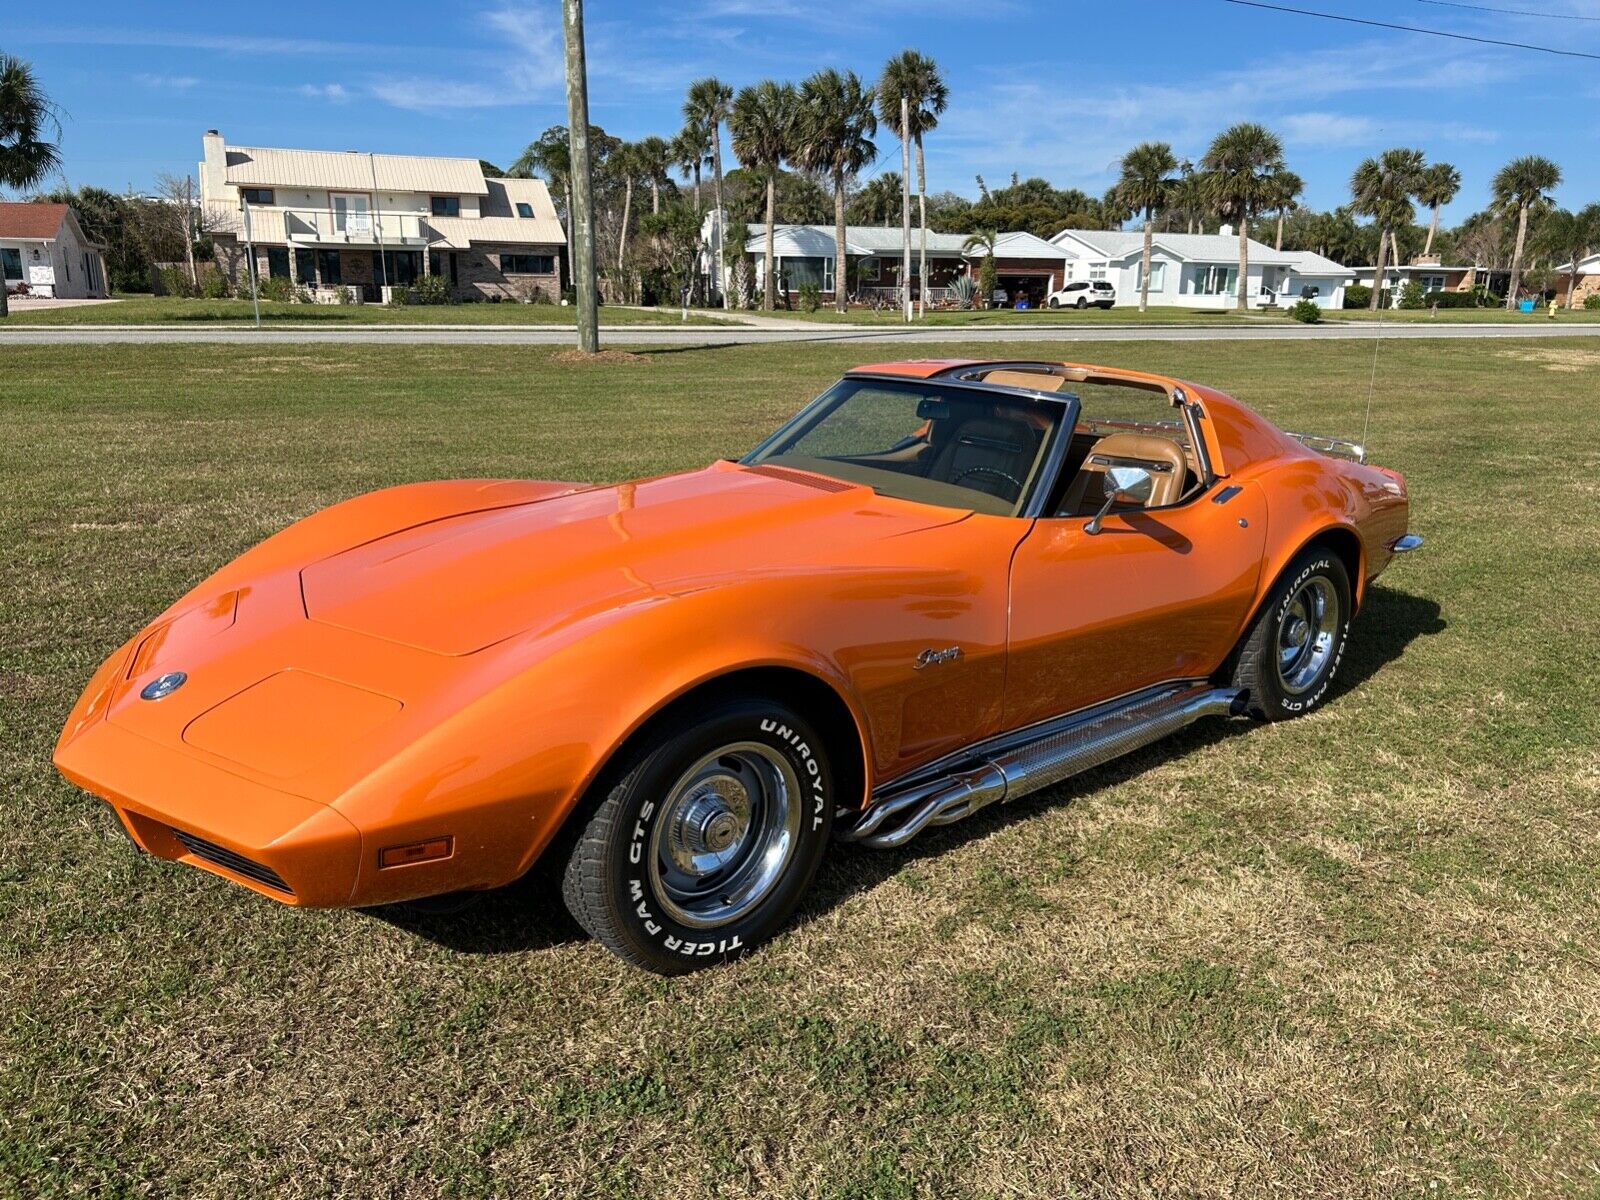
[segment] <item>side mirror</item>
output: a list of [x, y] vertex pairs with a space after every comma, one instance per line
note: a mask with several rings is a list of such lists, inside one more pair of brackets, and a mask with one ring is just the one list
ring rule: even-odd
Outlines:
[[1109, 467], [1102, 475], [1104, 502], [1100, 509], [1085, 527], [1085, 534], [1095, 535], [1100, 532], [1103, 519], [1117, 502], [1144, 504], [1150, 500], [1154, 490], [1154, 479], [1149, 471], [1141, 467]]

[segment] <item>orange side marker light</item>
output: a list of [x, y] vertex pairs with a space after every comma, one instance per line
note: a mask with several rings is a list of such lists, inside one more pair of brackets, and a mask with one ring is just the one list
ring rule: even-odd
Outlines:
[[380, 851], [379, 860], [380, 869], [396, 867], [450, 858], [453, 853], [453, 837], [445, 836], [409, 844], [385, 848]]

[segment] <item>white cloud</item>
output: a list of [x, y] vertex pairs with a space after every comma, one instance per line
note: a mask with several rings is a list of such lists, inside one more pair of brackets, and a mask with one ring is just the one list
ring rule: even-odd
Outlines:
[[535, 92], [547, 89], [564, 80], [564, 51], [562, 35], [554, 16], [557, 6], [550, 4], [524, 5], [497, 8], [483, 15], [483, 22], [491, 32], [509, 41], [517, 59], [504, 69], [508, 80], [522, 91]]
[[1375, 121], [1366, 117], [1336, 112], [1314, 111], [1287, 114], [1277, 118], [1276, 125], [1287, 144], [1326, 147], [1369, 143], [1377, 132]]
[[139, 73], [132, 78], [142, 86], [155, 90], [178, 92], [185, 92], [198, 85], [200, 79], [190, 76], [173, 76], [145, 73]]
[[350, 98], [348, 90], [341, 84], [335, 82], [326, 84], [304, 84], [296, 89], [299, 94], [307, 98], [340, 104], [348, 102]]

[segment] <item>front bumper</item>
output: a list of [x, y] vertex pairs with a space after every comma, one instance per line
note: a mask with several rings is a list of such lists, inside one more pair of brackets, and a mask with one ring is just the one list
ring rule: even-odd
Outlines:
[[1390, 542], [1387, 547], [1392, 553], [1397, 554], [1407, 553], [1420, 548], [1424, 542], [1423, 536], [1412, 533], [1406, 533]]
[[362, 840], [358, 830], [334, 808], [254, 783], [100, 719], [87, 725], [57, 748], [54, 765], [72, 782], [110, 802], [133, 840], [148, 853], [205, 869], [283, 903], [302, 906], [344, 906], [352, 903], [361, 864]]

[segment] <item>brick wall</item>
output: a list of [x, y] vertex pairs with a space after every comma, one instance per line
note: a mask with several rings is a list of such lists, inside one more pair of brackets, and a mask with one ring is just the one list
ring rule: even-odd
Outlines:
[[[456, 252], [458, 265], [458, 296], [466, 299], [495, 297], [519, 301], [527, 300], [536, 288], [548, 301], [560, 301], [559, 271], [561, 246], [474, 245], [468, 250]], [[529, 254], [545, 254], [550, 256], [555, 270], [548, 274], [505, 273], [500, 268], [500, 256], [504, 253]]]

